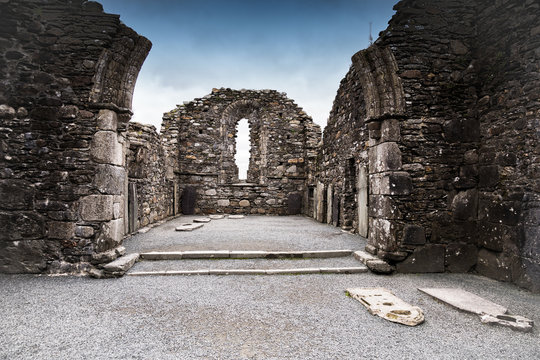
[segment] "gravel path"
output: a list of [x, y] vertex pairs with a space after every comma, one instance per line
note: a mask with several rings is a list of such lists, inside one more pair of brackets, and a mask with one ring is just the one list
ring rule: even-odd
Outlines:
[[[293, 359], [540, 359], [540, 296], [508, 284], [469, 274], [399, 274], [385, 277], [364, 273], [347, 275], [211, 276], [125, 277], [118, 279], [101, 279], [23, 275], [0, 275], [0, 359]], [[216, 249], [231, 248], [226, 240], [234, 239], [242, 249], [270, 250], [353, 248], [361, 248], [361, 238], [301, 217], [283, 218], [250, 217], [242, 224], [223, 221], [219, 229], [216, 221], [193, 233], [180, 234], [172, 230], [179, 219], [128, 240], [126, 244], [130, 251], [170, 248], [190, 249]], [[481, 324], [478, 316], [458, 311], [418, 291], [417, 287], [458, 287], [510, 308], [511, 313], [530, 317], [537, 324], [532, 333], [519, 333], [506, 328]], [[348, 287], [385, 287], [404, 300], [423, 309], [426, 319], [425, 323], [413, 328], [389, 322], [371, 314], [357, 301], [343, 294]], [[250, 260], [212, 260], [217, 263], [230, 264], [229, 261], [254, 261]], [[302, 262], [307, 260], [284, 260]]]
[[128, 252], [167, 251], [204, 250], [261, 250], [276, 251], [299, 250], [364, 249], [365, 240], [357, 235], [350, 234], [330, 225], [322, 224], [304, 216], [272, 216], [248, 216], [243, 219], [229, 219], [213, 220], [199, 229], [189, 232], [178, 232], [174, 229], [182, 223], [188, 223], [201, 216], [181, 216], [143, 234], [138, 234], [126, 240], [124, 244]]

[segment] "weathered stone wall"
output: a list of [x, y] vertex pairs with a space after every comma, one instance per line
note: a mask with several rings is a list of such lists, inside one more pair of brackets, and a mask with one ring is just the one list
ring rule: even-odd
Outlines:
[[173, 179], [167, 179], [166, 153], [162, 142], [154, 126], [130, 122], [128, 127], [127, 136], [128, 148], [126, 161], [127, 165], [129, 185], [128, 186], [129, 232], [133, 232], [139, 228], [176, 214], [178, 201], [175, 197], [175, 189], [176, 185]]
[[[196, 192], [193, 212], [200, 213], [287, 214], [295, 207], [299, 213], [302, 206], [302, 199], [308, 174], [316, 156], [320, 130], [304, 112], [283, 94], [270, 90], [235, 90], [223, 89], [213, 89], [211, 94], [181, 105], [165, 115], [162, 126], [168, 148], [172, 153], [173, 144], [177, 145], [177, 153], [172, 156], [178, 183], [182, 185], [184, 201], [187, 197], [186, 191]], [[251, 146], [247, 182], [238, 181], [238, 170], [234, 160], [236, 149], [237, 122], [245, 117], [249, 122]], [[184, 205], [183, 211], [191, 212]]]
[[86, 271], [95, 263], [106, 261], [116, 256], [114, 249], [120, 244], [126, 231], [125, 216], [127, 179], [125, 168], [126, 143], [124, 134], [131, 115], [131, 97], [137, 74], [151, 46], [150, 42], [122, 24], [117, 15], [104, 14], [100, 5], [94, 2], [72, 1], [19, 0], [0, 3], [0, 153], [0, 229], [0, 272]]
[[[500, 279], [509, 280], [533, 288], [539, 286], [538, 201], [538, 34], [539, 5], [529, 1], [471, 1], [426, 1], [406, 0], [396, 4], [396, 14], [375, 44], [353, 56], [353, 63], [338, 92], [324, 137], [317, 170], [318, 185], [316, 189], [314, 218], [365, 233], [366, 212], [369, 219], [368, 250], [397, 265], [397, 270], [405, 272], [476, 271]], [[365, 209], [365, 184], [369, 189], [369, 211]], [[365, 181], [366, 171], [370, 181]]]
[[540, 72], [540, 4], [535, 1], [483, 1], [479, 10], [475, 56], [478, 60], [477, 67], [479, 71], [478, 88], [478, 114], [480, 122], [481, 145], [478, 152], [478, 245], [480, 249], [476, 269], [481, 273], [501, 280], [517, 282], [521, 285], [540, 289]]

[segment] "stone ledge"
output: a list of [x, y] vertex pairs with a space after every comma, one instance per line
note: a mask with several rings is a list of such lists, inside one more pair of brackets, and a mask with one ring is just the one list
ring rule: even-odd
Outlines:
[[112, 262], [107, 264], [103, 266], [103, 268], [105, 275], [109, 274], [115, 276], [121, 276], [132, 267], [139, 258], [139, 253], [133, 253], [126, 255], [122, 256]]
[[364, 251], [356, 251], [352, 254], [357, 260], [361, 262], [365, 265], [373, 272], [379, 274], [389, 274], [395, 271], [395, 267], [380, 259]]
[[318, 274], [347, 274], [364, 273], [369, 270], [364, 266], [360, 266], [358, 267], [347, 267], [325, 268], [300, 268], [278, 269], [264, 270], [266, 269], [222, 269], [218, 270], [212, 269], [190, 270], [178, 271], [160, 271], [136, 272], [128, 273], [129, 276], [172, 276], [176, 275], [180, 276], [187, 275], [295, 275]]
[[323, 258], [344, 257], [352, 255], [354, 250], [326, 250], [304, 251], [240, 251], [217, 250], [213, 251], [183, 251], [161, 252], [156, 252], [140, 253], [141, 260], [170, 260], [193, 259], [225, 258], [240, 259], [253, 259], [257, 258], [276, 259], [299, 258]]

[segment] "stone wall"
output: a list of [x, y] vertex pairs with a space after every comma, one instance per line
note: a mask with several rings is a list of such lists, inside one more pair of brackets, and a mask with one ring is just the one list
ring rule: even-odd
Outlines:
[[0, 196], [3, 200], [0, 204], [0, 272], [88, 271], [92, 265], [117, 257], [117, 249], [127, 229], [125, 223], [127, 178], [125, 168], [126, 143], [124, 134], [131, 115], [131, 98], [137, 74], [151, 46], [150, 42], [122, 24], [117, 15], [104, 14], [101, 5], [90, 1], [21, 0], [0, 2], [0, 119]]
[[396, 5], [397, 12], [375, 44], [353, 56], [351, 69], [342, 82], [324, 135], [317, 171], [314, 218], [368, 235], [367, 250], [392, 263], [402, 272], [478, 271], [489, 276], [534, 288], [539, 287], [538, 192], [538, 36], [539, 5], [531, 1], [432, 1], [405, 0]]
[[[183, 213], [202, 213], [277, 214], [300, 213], [302, 206], [302, 199], [308, 174], [313, 166], [321, 130], [302, 110], [283, 94], [272, 90], [235, 90], [223, 89], [213, 89], [211, 94], [184, 104], [164, 115], [162, 127], [168, 153], [172, 154], [172, 166], [175, 170], [177, 181], [182, 187]], [[247, 119], [250, 127], [251, 146], [247, 182], [238, 181], [238, 169], [235, 163], [237, 124], [243, 118]], [[187, 202], [188, 197], [192, 198], [191, 205]]]
[[178, 200], [175, 196], [177, 192], [177, 185], [173, 179], [167, 179], [166, 153], [162, 142], [154, 126], [130, 122], [127, 133], [128, 148], [126, 161], [127, 165], [129, 185], [128, 184], [129, 233], [133, 232], [139, 228], [176, 214], [177, 210]]

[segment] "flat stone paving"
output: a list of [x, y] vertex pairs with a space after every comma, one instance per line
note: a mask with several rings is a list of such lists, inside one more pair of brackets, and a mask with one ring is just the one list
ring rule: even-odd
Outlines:
[[[416, 288], [445, 287], [461, 288], [506, 307], [511, 313], [523, 315], [540, 324], [540, 294], [533, 294], [516, 286], [469, 274], [400, 274], [389, 276], [362, 273], [347, 275], [330, 274], [263, 276], [252, 275], [218, 276], [125, 277], [116, 279], [102, 279], [24, 275], [0, 275], [0, 359], [290, 359], [536, 359], [540, 353], [540, 332], [536, 326], [531, 333], [516, 332], [508, 328], [482, 324], [476, 315], [459, 311], [435, 300]], [[372, 315], [357, 301], [345, 295], [345, 289], [356, 287], [384, 287], [405, 301], [424, 310], [425, 322], [413, 328], [393, 323]], [[285, 225], [278, 230], [285, 239], [299, 238], [298, 244], [308, 247], [308, 238], [320, 239], [318, 247], [351, 248], [350, 241], [357, 241], [358, 237], [346, 234], [331, 236], [340, 230], [306, 219], [279, 218]], [[263, 233], [272, 228], [279, 228], [279, 222], [272, 218], [261, 218]], [[151, 244], [148, 249], [159, 248], [158, 234], [163, 232], [153, 229], [148, 233]], [[179, 245], [171, 235], [166, 246]], [[146, 247], [133, 241], [130, 250]], [[162, 233], [174, 233], [174, 224], [164, 224], [170, 229]], [[216, 240], [212, 247], [221, 248], [224, 242]], [[201, 245], [193, 238], [189, 246]], [[247, 234], [247, 230], [237, 229], [238, 234]], [[307, 223], [309, 227], [289, 226]], [[287, 244], [274, 241], [285, 249]], [[332, 240], [324, 241], [325, 233]]]
[[124, 244], [128, 252], [171, 251], [202, 250], [270, 250], [277, 251], [300, 250], [329, 250], [340, 249], [363, 250], [366, 242], [362, 237], [345, 232], [338, 228], [328, 225], [319, 223], [312, 219], [301, 216], [250, 216], [240, 219], [232, 219], [224, 218], [206, 223], [203, 227], [192, 232], [176, 232], [175, 228], [181, 224], [190, 222], [201, 216], [182, 216], [158, 226], [143, 234], [137, 234], [126, 240]]

